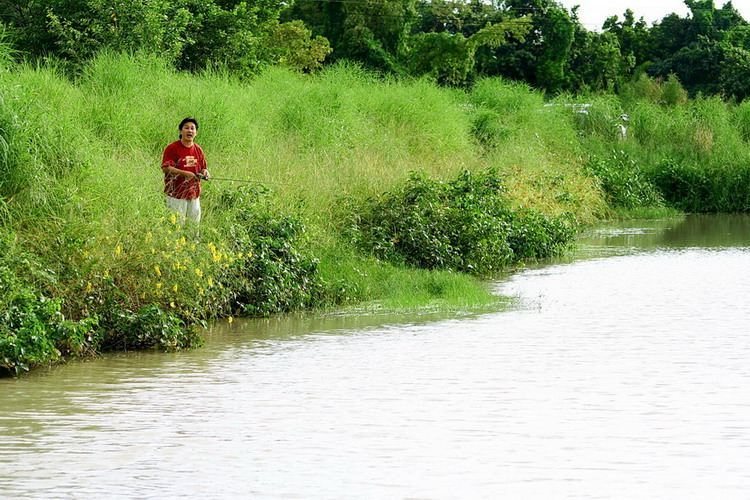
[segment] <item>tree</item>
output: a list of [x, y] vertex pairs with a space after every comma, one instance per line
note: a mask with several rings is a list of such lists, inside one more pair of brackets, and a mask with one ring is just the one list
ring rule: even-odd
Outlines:
[[690, 36], [690, 28], [691, 22], [689, 19], [680, 17], [676, 14], [672, 13], [665, 17], [652, 28], [651, 32], [652, 50], [651, 57], [655, 60], [667, 59], [680, 49], [686, 46], [694, 40]]
[[614, 91], [615, 87], [632, 67], [632, 62], [623, 58], [618, 39], [613, 33], [607, 32], [599, 34], [580, 28], [576, 34], [569, 64], [569, 88], [576, 90], [587, 89], [598, 91]]
[[622, 57], [626, 61], [626, 65], [631, 69], [641, 66], [649, 60], [652, 51], [651, 42], [651, 35], [646, 22], [643, 17], [636, 21], [634, 12], [628, 8], [624, 14], [622, 22], [617, 16], [613, 16], [607, 19], [603, 26], [603, 31], [614, 34], [618, 40]]
[[[742, 29], [747, 24], [729, 2], [717, 10], [712, 0], [685, 0], [685, 4], [691, 9], [691, 16], [683, 19], [674, 14], [666, 17], [651, 31], [654, 44], [654, 62], [648, 70], [652, 75], [664, 77], [674, 72], [691, 94], [701, 93], [712, 94], [721, 92], [724, 84], [720, 82], [720, 75], [738, 74], [736, 67], [727, 72], [723, 70], [728, 51], [733, 47], [731, 40], [744, 44], [746, 39]], [[738, 61], [742, 58], [735, 54], [734, 60]], [[731, 80], [735, 77], [725, 76]]]
[[554, 93], [564, 89], [566, 77], [564, 72], [573, 40], [574, 32], [574, 25], [566, 10], [552, 3], [545, 15], [538, 18], [538, 25], [542, 35], [540, 51], [537, 61], [537, 71], [536, 78], [538, 85]]
[[467, 38], [461, 33], [452, 34], [445, 31], [437, 33], [423, 33], [416, 35], [412, 38], [412, 48], [410, 54], [410, 68], [412, 73], [420, 75], [429, 74], [435, 77], [438, 82], [450, 85], [463, 85], [469, 81], [473, 73], [477, 49], [481, 47], [496, 48], [506, 43], [509, 36], [522, 40], [531, 27], [525, 23], [517, 23], [507, 24], [502, 22], [494, 25], [489, 25]]
[[724, 96], [736, 99], [738, 101], [742, 101], [750, 96], [750, 51], [739, 47], [728, 47], [725, 53], [726, 56], [722, 68], [719, 79], [721, 90]]
[[56, 56], [77, 67], [103, 49], [156, 54], [174, 63], [179, 69], [198, 70], [211, 66], [221, 66], [240, 74], [252, 74], [264, 65], [282, 63], [309, 70], [319, 66], [329, 49], [323, 38], [311, 38], [310, 32], [300, 25], [279, 23], [280, 12], [285, 8], [284, 0], [255, 0], [251, 2], [239, 0], [49, 0], [45, 2], [30, 0], [15, 2], [0, 0], [1, 12], [18, 34], [17, 47], [33, 57]]
[[694, 95], [698, 93], [711, 94], [719, 93], [721, 89], [718, 78], [721, 73], [725, 57], [726, 46], [717, 41], [702, 37], [698, 41], [680, 49], [671, 57], [663, 62], [663, 66], [654, 66], [658, 71], [660, 75], [675, 73], [690, 94]]
[[734, 28], [747, 25], [747, 22], [743, 19], [741, 15], [734, 7], [730, 0], [714, 13], [714, 24], [717, 30], [721, 32], [728, 32]]
[[320, 36], [313, 38], [309, 29], [300, 21], [291, 21], [291, 22], [276, 24], [264, 41], [264, 49], [266, 53], [264, 59], [275, 62], [280, 65], [286, 66], [303, 71], [309, 72], [320, 68], [325, 58], [332, 50], [327, 40]]
[[416, 0], [365, 0], [354, 2], [343, 2], [339, 0], [323, 0], [316, 2], [298, 2], [284, 15], [284, 19], [293, 20], [301, 20], [311, 29], [313, 34], [328, 39], [332, 49], [331, 60], [350, 59], [359, 61], [370, 67], [393, 72], [403, 72], [400, 59], [407, 49], [407, 41], [417, 17]]
[[482, 49], [477, 52], [477, 73], [489, 76], [496, 75], [525, 81], [533, 85], [555, 92], [566, 89], [568, 79], [565, 73], [575, 32], [575, 23], [566, 9], [553, 0], [506, 0], [497, 6], [507, 23], [527, 24], [530, 29], [522, 40], [510, 37], [506, 43], [492, 50]]
[[35, 57], [55, 56], [77, 64], [91, 57], [102, 48], [113, 48], [132, 51], [141, 50], [158, 53], [170, 59], [175, 60], [185, 44], [185, 33], [188, 23], [188, 12], [181, 8], [172, 0], [49, 0], [45, 2], [34, 0], [16, 1], [0, 0], [0, 11], [5, 20], [16, 32], [16, 47], [23, 52]]
[[714, 16], [716, 9], [713, 0], [683, 0], [691, 12], [688, 35], [690, 41], [696, 41], [700, 37], [711, 39], [717, 39], [718, 31], [714, 24]]
[[178, 69], [199, 70], [211, 66], [220, 66], [240, 74], [251, 74], [259, 70], [263, 65], [275, 62], [266, 58], [265, 43], [278, 27], [278, 19], [284, 6], [280, 0], [263, 0], [251, 2], [235, 0], [171, 0], [189, 13], [190, 22], [186, 30], [186, 43], [177, 63]]

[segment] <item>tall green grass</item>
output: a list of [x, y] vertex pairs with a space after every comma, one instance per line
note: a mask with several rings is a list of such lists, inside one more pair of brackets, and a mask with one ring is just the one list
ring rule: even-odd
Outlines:
[[[614, 96], [600, 96], [578, 97], [577, 103], [586, 102], [591, 105], [589, 113], [577, 121], [582, 146], [592, 164], [609, 164], [614, 171], [620, 158], [626, 157], [633, 173], [623, 177], [619, 189], [624, 192], [633, 178], [647, 181], [658, 190], [666, 206], [689, 212], [744, 212], [750, 210], [750, 132], [750, 114], [747, 102], [736, 104], [723, 101], [717, 97], [703, 97], [669, 104], [665, 101], [657, 102], [652, 98], [639, 98], [628, 94], [619, 99]], [[627, 139], [619, 138], [615, 128], [622, 113], [629, 116]]]

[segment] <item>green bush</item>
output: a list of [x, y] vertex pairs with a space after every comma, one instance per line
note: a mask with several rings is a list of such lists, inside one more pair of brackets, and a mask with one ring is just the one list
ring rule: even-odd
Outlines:
[[421, 174], [412, 174], [407, 182], [394, 190], [350, 207], [351, 215], [345, 230], [358, 246], [385, 260], [428, 269], [446, 269], [485, 275], [496, 272], [521, 259], [547, 257], [560, 251], [570, 240], [574, 233], [573, 225], [561, 219], [553, 219], [532, 210], [515, 211], [511, 209], [500, 178], [493, 169], [477, 174], [465, 171], [451, 182], [434, 181]]
[[8, 35], [8, 31], [4, 23], [0, 20], [0, 73], [8, 70], [14, 65], [14, 59], [13, 57], [16, 53], [12, 46], [12, 41]]
[[688, 99], [688, 93], [684, 88], [676, 75], [672, 73], [662, 85], [662, 91], [661, 102], [669, 106], [678, 106], [687, 103]]
[[680, 210], [696, 213], [720, 212], [729, 213], [750, 211], [750, 165], [705, 166], [687, 161], [679, 162], [673, 159], [665, 159], [658, 164], [651, 174], [653, 181], [663, 194], [665, 200]]
[[127, 349], [145, 349], [157, 347], [163, 350], [171, 351], [199, 346], [203, 342], [202, 338], [195, 329], [178, 317], [163, 310], [156, 305], [152, 304], [141, 308], [134, 314], [124, 316], [130, 319], [126, 333]]
[[[194, 326], [204, 324], [197, 320], [187, 310], [167, 311], [155, 302], [135, 309], [124, 292], [118, 289], [111, 279], [105, 280], [105, 286], [101, 287], [89, 299], [92, 309], [96, 311], [99, 317], [97, 333], [99, 341], [96, 347], [98, 351], [159, 349], [167, 351], [173, 351], [195, 347], [202, 345], [203, 339]], [[188, 321], [183, 316], [191, 316]]]
[[678, 162], [673, 159], [668, 158], [658, 164], [651, 174], [652, 180], [662, 194], [665, 200], [677, 208], [689, 212], [708, 212], [712, 195], [711, 176], [705, 167], [686, 162]]
[[508, 240], [515, 257], [519, 259], [536, 259], [559, 255], [568, 249], [569, 245], [576, 233], [576, 223], [569, 214], [559, 217], [549, 217], [537, 211], [529, 209], [525, 209], [514, 212], [512, 226], [513, 230], [509, 235]]
[[614, 151], [609, 157], [592, 157], [587, 164], [587, 170], [598, 179], [610, 205], [614, 207], [628, 208], [660, 206], [664, 203], [659, 192], [644, 173], [636, 161], [623, 151]]
[[229, 228], [235, 259], [230, 263], [222, 279], [224, 288], [228, 294], [231, 311], [250, 316], [266, 316], [271, 314], [309, 308], [321, 303], [326, 287], [318, 271], [318, 261], [305, 255], [301, 250], [302, 238], [305, 232], [305, 226], [297, 217], [275, 213], [265, 201], [263, 188], [247, 187], [224, 193], [222, 205], [232, 207], [233, 213]]
[[61, 300], [52, 300], [34, 292], [19, 282], [8, 267], [0, 266], [0, 302], [3, 306], [0, 310], [0, 372], [4, 371], [17, 374], [36, 366], [58, 361], [64, 355], [81, 355], [94, 349], [94, 345], [97, 341], [94, 332], [97, 322], [96, 317], [76, 322], [67, 320], [61, 314]]

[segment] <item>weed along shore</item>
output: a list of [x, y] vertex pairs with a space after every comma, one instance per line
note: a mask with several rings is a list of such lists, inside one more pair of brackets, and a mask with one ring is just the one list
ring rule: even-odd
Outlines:
[[[331, 66], [311, 76], [273, 67], [251, 80], [239, 80], [222, 73], [180, 74], [160, 59], [102, 52], [71, 79], [53, 65], [12, 65], [0, 74], [0, 373], [13, 376], [41, 365], [113, 350], [194, 348], [202, 343], [201, 328], [214, 319], [346, 307], [471, 309], [490, 306], [500, 300], [489, 292], [486, 280], [525, 261], [564, 253], [580, 229], [606, 217], [695, 212], [741, 212], [750, 209], [750, 103], [728, 104], [715, 97], [667, 102], [656, 94], [670, 89], [658, 82], [634, 82], [623, 95], [548, 98], [524, 85], [493, 78], [479, 80], [468, 90], [447, 89], [421, 79], [383, 79], [348, 63]], [[187, 115], [200, 120], [200, 142], [216, 181], [203, 181], [201, 227], [183, 226], [164, 206], [160, 160], [164, 146], [176, 139], [174, 126]], [[623, 113], [629, 116], [626, 136], [613, 127]]]

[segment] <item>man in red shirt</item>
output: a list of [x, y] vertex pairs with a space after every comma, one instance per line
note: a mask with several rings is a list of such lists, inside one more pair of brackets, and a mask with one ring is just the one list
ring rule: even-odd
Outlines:
[[210, 179], [204, 154], [200, 146], [194, 142], [198, 132], [198, 123], [196, 119], [188, 117], [182, 120], [179, 125], [180, 139], [168, 145], [164, 150], [161, 168], [164, 173], [164, 192], [167, 196], [167, 206], [178, 214], [181, 224], [188, 218], [196, 223], [200, 221], [201, 211], [199, 198], [201, 189], [200, 178]]

